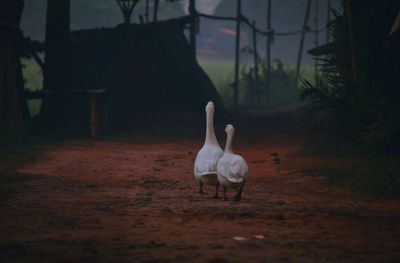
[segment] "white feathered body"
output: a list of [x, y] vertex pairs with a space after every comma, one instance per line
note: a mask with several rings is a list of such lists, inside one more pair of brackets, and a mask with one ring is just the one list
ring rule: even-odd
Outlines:
[[239, 155], [233, 153], [225, 152], [219, 161], [218, 160], [217, 169], [218, 179], [221, 185], [231, 188], [239, 188], [247, 177], [248, 175], [248, 166], [245, 160]]
[[223, 154], [223, 150], [221, 148], [218, 144], [208, 144], [206, 143], [200, 150], [197, 155], [195, 162], [194, 171], [195, 178], [197, 182], [201, 182], [206, 185], [218, 185], [219, 183], [217, 175], [217, 163]]

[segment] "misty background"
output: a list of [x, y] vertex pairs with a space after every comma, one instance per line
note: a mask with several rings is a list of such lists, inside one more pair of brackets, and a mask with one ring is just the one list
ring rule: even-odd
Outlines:
[[[199, 32], [197, 36], [197, 51], [198, 61], [208, 74], [218, 89], [222, 82], [233, 80], [235, 40], [235, 21], [219, 21], [201, 18]], [[113, 27], [123, 22], [123, 17], [115, 0], [71, 0], [71, 30], [107, 27]], [[277, 32], [290, 32], [302, 29], [307, 0], [274, 0], [272, 4], [272, 28]], [[35, 40], [44, 41], [45, 35], [46, 11], [47, 0], [26, 0], [21, 25], [25, 35]], [[297, 58], [301, 34], [286, 36], [275, 36], [271, 47], [272, 61], [279, 59], [286, 65], [294, 68]], [[199, 12], [221, 16], [236, 16], [236, 1], [228, 0], [196, 0], [196, 7]], [[257, 28], [266, 31], [267, 0], [243, 0], [242, 5], [242, 13], [251, 20], [255, 20]], [[162, 20], [184, 16], [188, 11], [188, 0], [183, 0], [172, 2], [160, 0], [158, 20]], [[41, 74], [38, 67], [32, 63], [25, 61], [24, 77], [27, 81], [27, 88], [34, 90], [41, 89]], [[312, 68], [313, 62], [312, 57], [306, 52], [315, 46], [315, 33], [307, 33], [306, 36], [302, 63], [304, 68]], [[319, 23], [318, 28], [325, 28], [327, 20], [327, 0], [319, 0], [318, 5], [318, 17]], [[241, 47], [252, 46], [251, 31], [246, 25], [242, 24], [241, 29]], [[145, 15], [145, 1], [141, 0], [136, 6], [131, 19], [132, 23], [139, 23], [139, 15]], [[258, 35], [258, 49], [261, 59], [265, 59], [266, 37]], [[315, 3], [314, 0], [308, 24], [311, 28], [315, 28]], [[241, 66], [252, 62], [252, 57], [241, 54]], [[327, 31], [322, 30], [319, 35], [319, 44], [325, 44]], [[152, 19], [153, 0], [150, 0], [150, 22]], [[339, 8], [338, 1], [332, 1], [333, 10]]]

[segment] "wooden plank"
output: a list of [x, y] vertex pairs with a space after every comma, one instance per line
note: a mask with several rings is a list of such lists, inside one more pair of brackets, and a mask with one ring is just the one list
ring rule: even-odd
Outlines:
[[79, 89], [71, 89], [67, 90], [53, 89], [55, 90], [50, 90], [30, 91], [25, 91], [26, 97], [29, 99], [39, 99], [47, 96], [48, 97], [56, 96], [73, 95], [95, 94], [102, 94], [106, 92], [106, 89], [93, 89], [89, 90]]

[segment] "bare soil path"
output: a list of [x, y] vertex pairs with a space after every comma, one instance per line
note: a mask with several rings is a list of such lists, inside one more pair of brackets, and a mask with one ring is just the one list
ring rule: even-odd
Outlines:
[[[199, 130], [181, 127], [121, 139], [68, 141], [53, 151], [46, 152], [41, 159], [20, 171], [34, 175], [35, 179], [19, 185], [18, 193], [6, 202], [0, 204], [0, 248], [1, 262], [234, 262], [311, 262], [335, 261], [340, 262], [400, 262], [400, 206], [398, 201], [375, 201], [326, 184], [325, 178], [308, 176], [287, 170], [284, 163], [291, 158], [300, 158], [296, 154], [304, 145], [302, 125], [292, 113], [279, 113], [237, 121], [236, 149], [249, 163], [250, 175], [241, 203], [211, 199], [214, 189], [206, 188], [207, 196], [196, 194], [197, 187], [193, 175], [193, 162], [197, 151], [202, 145], [203, 127]], [[279, 166], [271, 164], [269, 155], [273, 152], [279, 152], [283, 163]], [[243, 241], [233, 240], [237, 236], [247, 238]], [[255, 235], [264, 235], [263, 239], [256, 239]], [[219, 137], [222, 145], [224, 136], [220, 133]]]

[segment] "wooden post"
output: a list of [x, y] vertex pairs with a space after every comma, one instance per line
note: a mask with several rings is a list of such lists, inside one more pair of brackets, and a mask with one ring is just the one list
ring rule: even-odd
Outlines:
[[103, 100], [103, 108], [102, 125], [102, 132], [106, 134], [109, 132], [109, 109], [107, 104], [108, 103]]
[[271, 91], [270, 85], [271, 73], [271, 52], [272, 32], [271, 24], [272, 8], [272, 0], [268, 0], [267, 11], [267, 30], [268, 32], [267, 36], [266, 57], [266, 72], [265, 76], [266, 86], [266, 96], [267, 100], [269, 100]]
[[149, 0], [146, 0], [145, 7], [145, 19], [146, 23], [149, 23]]
[[153, 22], [156, 22], [157, 20], [158, 14], [159, 4], [159, 0], [154, 0], [154, 8], [153, 12], [154, 10], [153, 17]]
[[307, 27], [310, 11], [311, 4], [311, 0], [308, 0], [306, 8], [306, 11], [303, 26], [303, 31], [301, 35], [300, 44], [298, 55], [298, 58], [296, 68], [296, 78], [297, 84], [299, 79], [300, 73], [300, 69], [302, 56], [304, 44], [305, 36], [306, 32], [305, 31]]
[[236, 25], [236, 36], [235, 57], [235, 61], [234, 90], [234, 108], [237, 109], [238, 107], [238, 101], [239, 81], [239, 66], [240, 60], [239, 62], [240, 42], [240, 33], [241, 13], [241, 0], [237, 0], [237, 4]]
[[97, 95], [96, 93], [92, 93], [91, 96], [91, 130], [90, 128], [91, 137], [96, 137], [98, 132], [98, 116], [97, 99]]
[[330, 21], [331, 9], [331, 0], [326, 0], [328, 1], [327, 4], [327, 24], [326, 22], [327, 27], [326, 38], [326, 43], [329, 43], [330, 39], [330, 32], [329, 25]]
[[357, 68], [356, 55], [354, 40], [353, 28], [352, 23], [352, 13], [351, 0], [346, 0], [345, 5], [346, 3], [346, 20], [348, 28], [348, 34], [350, 45], [351, 52], [352, 72], [353, 78], [353, 82], [356, 83], [358, 78]]
[[195, 1], [196, 0], [190, 0], [189, 5], [189, 13], [192, 19], [192, 21], [190, 25], [190, 43], [192, 47], [192, 51], [194, 60], [197, 60], [196, 51], [196, 38], [197, 18], [195, 17], [197, 12], [196, 10]]
[[[315, 13], [314, 16], [315, 36], [315, 40], [314, 42], [315, 48], [319, 46], [319, 30], [318, 32], [319, 26], [319, 15], [318, 17], [319, 9], [318, 0], [314, 0]], [[314, 73], [315, 79], [318, 75], [318, 62], [315, 58], [314, 63]]]
[[257, 41], [256, 22], [255, 20], [252, 21], [253, 29], [252, 27], [253, 44], [254, 62], [254, 70], [256, 85], [256, 96], [257, 104], [259, 104], [260, 100], [260, 94], [259, 75], [258, 54]]

